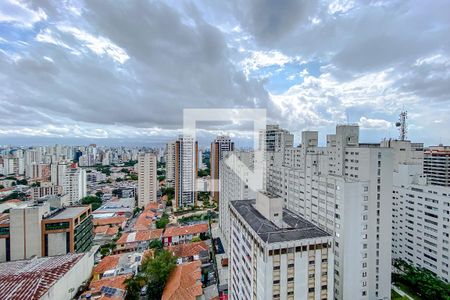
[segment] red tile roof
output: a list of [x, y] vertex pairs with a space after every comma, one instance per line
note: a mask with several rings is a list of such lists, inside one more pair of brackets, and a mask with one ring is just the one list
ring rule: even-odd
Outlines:
[[60, 256], [46, 257], [4, 263], [0, 264], [0, 299], [40, 299], [48, 290], [54, 284], [73, 268], [85, 254], [68, 254]]
[[136, 242], [153, 240], [156, 239], [160, 239], [162, 235], [163, 230], [161, 229], [158, 229], [154, 230], [140, 230], [135, 232], [125, 233], [120, 237], [116, 244], [123, 244]]
[[93, 224], [94, 226], [111, 225], [120, 225], [127, 220], [127, 218], [122, 216], [116, 216], [118, 217], [102, 218], [94, 218], [93, 220]]
[[180, 235], [197, 234], [209, 231], [208, 230], [208, 224], [198, 224], [194, 225], [178, 227], [172, 227], [166, 228], [166, 229], [163, 236], [165, 237], [182, 236]]
[[117, 254], [119, 255], [115, 255], [105, 256], [99, 263], [99, 264], [94, 267], [93, 272], [97, 274], [102, 274], [106, 271], [116, 268], [119, 262], [121, 255], [122, 254]]
[[145, 211], [141, 213], [137, 219], [135, 225], [132, 227], [136, 230], [144, 230], [149, 229], [153, 221], [153, 217], [157, 214], [151, 211]]
[[201, 265], [200, 261], [196, 261], [187, 263], [176, 266], [174, 270], [170, 274], [165, 286], [162, 297], [162, 300], [173, 300], [177, 299], [190, 300], [194, 300], [203, 294], [201, 279]]
[[207, 251], [209, 250], [209, 246], [203, 241], [199, 242], [198, 242], [187, 244], [183, 244], [171, 246], [167, 247], [167, 250], [173, 253], [175, 256], [180, 257], [190, 257], [195, 255], [199, 255], [201, 251]]
[[94, 232], [94, 234], [101, 234], [108, 235], [112, 236], [117, 234], [119, 229], [119, 227], [117, 226], [111, 226], [111, 227], [107, 225], [103, 225], [95, 227]]

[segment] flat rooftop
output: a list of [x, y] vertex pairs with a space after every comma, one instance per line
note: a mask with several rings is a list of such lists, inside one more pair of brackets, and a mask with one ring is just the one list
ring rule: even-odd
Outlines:
[[330, 235], [326, 232], [313, 224], [287, 209], [283, 207], [283, 228], [279, 227], [269, 220], [264, 217], [254, 206], [256, 200], [241, 200], [237, 201], [231, 201], [230, 203], [233, 207], [250, 226], [259, 236], [265, 243], [274, 243], [298, 240], [322, 237], [329, 237]]
[[67, 219], [74, 218], [78, 216], [86, 210], [87, 210], [88, 207], [86, 206], [75, 206], [73, 207], [67, 207], [62, 210], [61, 211], [56, 213], [47, 219], [48, 220], [63, 219]]

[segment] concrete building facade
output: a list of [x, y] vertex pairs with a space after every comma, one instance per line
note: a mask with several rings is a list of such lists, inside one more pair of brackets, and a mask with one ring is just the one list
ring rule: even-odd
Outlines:
[[158, 180], [157, 179], [157, 156], [153, 153], [141, 153], [138, 157], [138, 207], [145, 207], [148, 203], [157, 201]]

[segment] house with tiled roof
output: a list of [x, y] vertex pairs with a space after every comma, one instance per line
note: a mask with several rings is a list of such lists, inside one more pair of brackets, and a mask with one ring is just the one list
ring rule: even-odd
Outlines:
[[98, 226], [106, 226], [104, 225], [113, 226], [118, 226], [123, 229], [127, 221], [127, 218], [123, 216], [113, 216], [115, 217], [99, 218], [94, 218], [93, 220], [93, 224], [95, 227]]
[[149, 211], [143, 211], [138, 217], [134, 226], [133, 227], [134, 230], [146, 230], [151, 229], [151, 227], [153, 222], [156, 218], [157, 214], [155, 212]]
[[93, 239], [94, 244], [99, 245], [103, 245], [112, 241], [117, 235], [119, 231], [119, 227], [117, 226], [102, 225], [100, 226], [95, 227], [94, 232], [94, 241]]
[[80, 299], [113, 300], [120, 300], [125, 299], [126, 293], [126, 289], [125, 280], [131, 277], [131, 275], [121, 275], [117, 276], [109, 277], [91, 281], [88, 291], [85, 291], [80, 298]]
[[176, 266], [169, 276], [164, 289], [161, 300], [176, 300], [180, 299], [187, 300], [194, 300], [201, 299], [203, 292], [201, 278], [201, 264], [199, 261], [195, 261]]
[[163, 237], [163, 242], [164, 246], [176, 245], [179, 244], [188, 243], [195, 237], [200, 237], [200, 234], [207, 234], [209, 229], [208, 224], [204, 224], [199, 224], [186, 226], [176, 227], [168, 227], [165, 231]]
[[76, 294], [79, 288], [85, 281], [89, 280], [94, 262], [94, 252], [89, 252], [80, 254], [71, 254], [49, 257], [34, 258], [26, 260], [19, 260], [12, 262], [0, 263], [0, 299], [40, 299], [57, 300], [72, 299]]
[[112, 255], [106, 256], [103, 258], [101, 260], [94, 268], [93, 271], [93, 280], [97, 280], [101, 278], [105, 272], [116, 269], [119, 263], [120, 258], [122, 254], [118, 254], [116, 255]]
[[142, 262], [145, 258], [145, 253], [133, 252], [135, 253], [127, 253], [129, 252], [106, 256], [93, 268], [93, 278], [97, 280], [102, 278], [120, 275], [131, 274], [138, 274], [138, 269]]
[[203, 263], [208, 262], [210, 257], [209, 252], [209, 248], [208, 244], [204, 241], [189, 243], [185, 244], [173, 245], [165, 248], [175, 256], [178, 257], [178, 262], [181, 263], [189, 262], [199, 260]]
[[116, 245], [117, 246], [115, 251], [119, 253], [124, 252], [136, 251], [140, 249], [147, 249], [150, 241], [155, 240], [161, 240], [163, 232], [163, 229], [156, 229], [154, 230], [141, 230], [130, 232], [123, 233], [121, 237], [117, 240]]

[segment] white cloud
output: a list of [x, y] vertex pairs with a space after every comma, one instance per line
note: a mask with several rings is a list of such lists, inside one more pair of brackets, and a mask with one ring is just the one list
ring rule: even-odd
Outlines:
[[247, 75], [254, 71], [258, 70], [258, 69], [270, 66], [282, 66], [286, 64], [294, 61], [299, 58], [291, 57], [287, 56], [282, 53], [278, 51], [273, 50], [271, 51], [251, 51], [251, 55], [245, 59], [241, 62], [244, 72]]
[[126, 62], [130, 58], [124, 49], [121, 48], [113, 43], [108, 39], [104, 37], [96, 37], [83, 30], [70, 26], [64, 25], [60, 25], [56, 27], [62, 32], [69, 33], [73, 35], [77, 39], [83, 42], [85, 46], [98, 55], [107, 55], [116, 61], [122, 64]]
[[46, 13], [40, 8], [36, 11], [29, 8], [26, 4], [21, 1], [2, 0], [0, 3], [0, 22], [11, 23], [20, 27], [31, 27], [37, 22], [48, 19]]
[[388, 129], [392, 126], [391, 122], [381, 119], [372, 119], [364, 117], [361, 117], [358, 123], [361, 128], [366, 129]]

